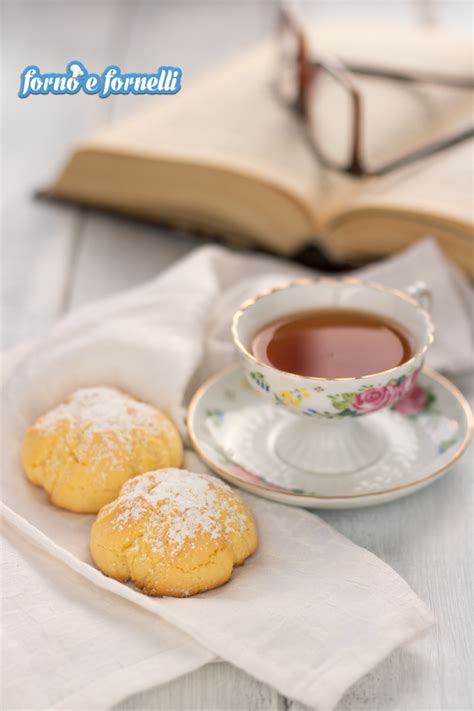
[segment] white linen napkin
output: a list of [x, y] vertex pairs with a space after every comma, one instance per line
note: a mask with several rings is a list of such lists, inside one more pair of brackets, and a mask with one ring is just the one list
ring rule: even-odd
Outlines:
[[[260, 541], [258, 553], [223, 588], [188, 599], [149, 598], [132, 588], [107, 578], [93, 567], [88, 550], [88, 533], [93, 517], [65, 512], [48, 505], [43, 492], [29, 485], [20, 471], [18, 455], [23, 429], [39, 414], [59, 403], [77, 386], [113, 384], [170, 412], [185, 437], [184, 418], [186, 400], [201, 381], [234, 358], [229, 331], [230, 317], [242, 300], [259, 289], [301, 274], [303, 270], [277, 260], [237, 255], [214, 246], [198, 250], [157, 279], [144, 286], [84, 308], [59, 322], [45, 339], [22, 352], [5, 378], [2, 400], [3, 456], [1, 477], [4, 517], [29, 539], [22, 552], [10, 547], [13, 564], [5, 589], [15, 633], [5, 660], [5, 708], [32, 708], [22, 698], [33, 674], [35, 708], [105, 708], [120, 697], [183, 674], [219, 655], [287, 695], [322, 711], [333, 708], [346, 689], [394, 648], [424, 631], [433, 622], [430, 612], [396, 573], [367, 551], [352, 544], [313, 514], [245, 495], [256, 517]], [[416, 278], [435, 285], [434, 319], [439, 331], [456, 326], [456, 336], [433, 349], [432, 364], [452, 370], [466, 368], [471, 337], [464, 300], [470, 289], [451, 271], [433, 243], [424, 242], [403, 255], [371, 268], [370, 278], [375, 278], [377, 268], [383, 270], [381, 280], [405, 287], [413, 259], [417, 263]], [[32, 552], [31, 543], [67, 565], [74, 573]], [[56, 660], [66, 651], [73, 671], [57, 667]], [[189, 468], [202, 468], [194, 454], [186, 454]], [[23, 617], [31, 612], [31, 624], [22, 624]], [[44, 572], [50, 566], [55, 569], [54, 579]], [[33, 560], [38, 561], [29, 577], [28, 572]], [[58, 618], [49, 612], [60, 607]]]

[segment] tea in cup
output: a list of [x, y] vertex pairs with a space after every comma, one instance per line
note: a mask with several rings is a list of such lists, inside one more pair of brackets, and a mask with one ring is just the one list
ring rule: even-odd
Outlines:
[[301, 280], [257, 294], [254, 298], [244, 303], [234, 317], [232, 329], [235, 343], [242, 359], [247, 379], [251, 386], [278, 406], [303, 417], [286, 419], [275, 436], [274, 449], [284, 461], [303, 470], [332, 473], [354, 471], [375, 462], [383, 453], [384, 442], [371, 422], [361, 422], [360, 417], [393, 405], [412, 388], [422, 367], [426, 352], [433, 339], [433, 325], [426, 307], [430, 295], [425, 285], [416, 284], [405, 292], [354, 279], [332, 279], [323, 277], [315, 280]]
[[278, 319], [264, 327], [255, 336], [252, 343], [252, 352], [257, 359], [279, 370], [299, 375], [331, 379], [336, 378], [359, 377], [384, 371], [402, 364], [412, 357], [413, 339], [401, 326], [390, 320], [377, 315], [355, 310], [332, 308], [294, 314]]

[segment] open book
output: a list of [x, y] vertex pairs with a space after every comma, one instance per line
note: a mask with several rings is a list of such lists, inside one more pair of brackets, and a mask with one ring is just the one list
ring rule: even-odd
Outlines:
[[[397, 251], [422, 236], [432, 235], [455, 261], [474, 276], [473, 249], [473, 141], [468, 141], [379, 178], [351, 178], [322, 168], [310, 147], [302, 121], [277, 99], [271, 85], [275, 67], [273, 43], [269, 40], [189, 86], [184, 72], [181, 92], [173, 97], [157, 97], [156, 105], [114, 125], [80, 144], [49, 191], [49, 195], [187, 229], [207, 232], [242, 245], [256, 245], [290, 257], [317, 239], [335, 259], [359, 261]], [[371, 159], [389, 159], [455, 128], [465, 128], [472, 117], [472, 95], [470, 91], [357, 78], [365, 99], [365, 145]], [[334, 54], [346, 61], [362, 61], [392, 68], [417, 69], [469, 75], [472, 61], [471, 46], [459, 39], [430, 31], [326, 28], [316, 30], [313, 40], [319, 51]], [[335, 110], [332, 128], [337, 141], [339, 116]]]

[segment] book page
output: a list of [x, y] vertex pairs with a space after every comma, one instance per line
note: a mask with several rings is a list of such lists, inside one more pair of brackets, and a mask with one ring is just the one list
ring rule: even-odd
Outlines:
[[[216, 165], [257, 176], [293, 194], [295, 199], [305, 203], [320, 221], [325, 221], [366, 192], [372, 195], [372, 185], [379, 181], [348, 177], [321, 167], [311, 147], [306, 129], [300, 117], [278, 100], [272, 87], [275, 68], [275, 49], [271, 39], [188, 87], [183, 76], [181, 93], [157, 102], [157, 106], [119, 123], [87, 142], [87, 146], [101, 147], [211, 165]], [[363, 143], [368, 160], [384, 159], [413, 146], [427, 135], [441, 131], [451, 124], [454, 114], [464, 117], [469, 107], [465, 92], [355, 78], [364, 98]], [[311, 34], [313, 47], [320, 53], [337, 55], [343, 59], [396, 68], [440, 70], [465, 73], [469, 70], [471, 57], [468, 45], [441, 34], [401, 29], [355, 31], [351, 28], [321, 28]], [[338, 105], [326, 107], [330, 129], [328, 146], [340, 139], [348, 120]], [[396, 186], [397, 180], [385, 184]]]
[[355, 196], [347, 210], [347, 217], [354, 212], [367, 209], [389, 209], [395, 211], [409, 211], [430, 215], [433, 221], [442, 218], [453, 222], [454, 229], [457, 222], [467, 232], [474, 224], [474, 209], [472, 168], [474, 164], [474, 141], [470, 140], [449, 149], [441, 154], [408, 166], [404, 169], [372, 183], [364, 192]]

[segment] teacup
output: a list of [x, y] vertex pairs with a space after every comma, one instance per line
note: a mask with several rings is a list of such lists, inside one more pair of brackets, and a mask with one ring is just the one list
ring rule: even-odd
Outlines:
[[[353, 471], [377, 461], [384, 448], [384, 442], [377, 435], [376, 428], [361, 423], [359, 418], [393, 405], [412, 388], [424, 363], [426, 352], [433, 340], [433, 325], [427, 309], [430, 299], [429, 291], [423, 283], [416, 283], [405, 292], [352, 278], [337, 279], [323, 277], [313, 280], [299, 280], [259, 293], [253, 298], [243, 303], [233, 318], [232, 330], [234, 341], [241, 356], [247, 379], [252, 387], [276, 405], [303, 417], [287, 419], [275, 437], [275, 448], [280, 457], [290, 464], [305, 470], [332, 473]], [[252, 352], [252, 340], [261, 329], [276, 319], [318, 309], [349, 309], [371, 313], [401, 325], [410, 334], [412, 342], [412, 355], [406, 361], [388, 370], [358, 377], [326, 378], [299, 375], [281, 371], [257, 359]]]

